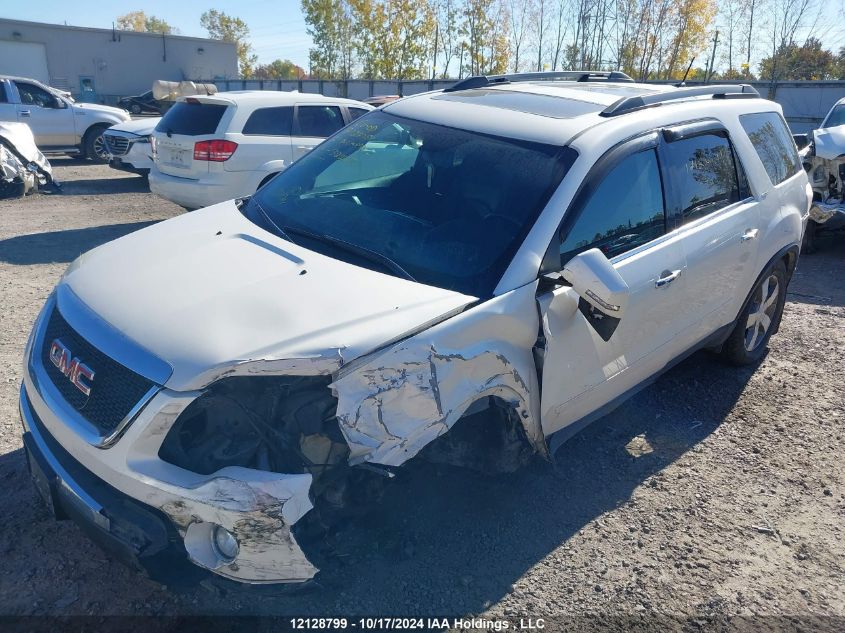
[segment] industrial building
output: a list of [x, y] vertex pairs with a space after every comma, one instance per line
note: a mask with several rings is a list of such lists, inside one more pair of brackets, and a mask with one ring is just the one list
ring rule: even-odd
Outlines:
[[154, 80], [215, 79], [234, 78], [238, 76], [236, 47], [234, 43], [194, 37], [49, 24], [0, 18], [0, 74], [28, 77], [70, 92], [81, 101], [112, 104], [121, 96], [137, 94], [150, 90]]

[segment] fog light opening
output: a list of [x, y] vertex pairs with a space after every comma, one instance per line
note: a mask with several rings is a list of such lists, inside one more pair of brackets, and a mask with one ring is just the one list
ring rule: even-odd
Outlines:
[[211, 544], [217, 556], [227, 564], [232, 562], [237, 556], [239, 552], [239, 544], [235, 537], [227, 530], [221, 526], [217, 525], [212, 532]]

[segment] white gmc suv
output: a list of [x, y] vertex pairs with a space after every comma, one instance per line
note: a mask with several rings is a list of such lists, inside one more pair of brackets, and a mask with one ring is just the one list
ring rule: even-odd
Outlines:
[[71, 264], [37, 319], [25, 353], [26, 371], [20, 397], [26, 451], [34, 481], [59, 518], [72, 517], [112, 551], [151, 574], [204, 575], [247, 583], [289, 583], [309, 580], [318, 572], [320, 530], [360, 507], [409, 459], [446, 461], [484, 470], [513, 470], [534, 454], [549, 458], [561, 442], [698, 348], [715, 349], [737, 365], [757, 362], [778, 327], [790, 278], [795, 268], [812, 193], [779, 107], [745, 85], [690, 88], [635, 84], [622, 73], [569, 73], [469, 78], [450, 89], [405, 98], [362, 116], [307, 154], [248, 199], [229, 201], [149, 227], [88, 252]]

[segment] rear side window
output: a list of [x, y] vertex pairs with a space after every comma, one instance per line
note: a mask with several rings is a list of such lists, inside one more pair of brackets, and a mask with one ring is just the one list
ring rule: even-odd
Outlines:
[[653, 240], [665, 232], [665, 221], [663, 195], [655, 150], [650, 149], [627, 156], [599, 183], [592, 195], [581, 209], [577, 220], [561, 243], [561, 265], [579, 253], [597, 247], [609, 258], [613, 257]]
[[271, 107], [258, 109], [251, 114], [245, 124], [243, 130], [243, 135], [290, 136], [292, 131], [293, 111], [293, 107], [288, 106], [286, 107]]
[[220, 104], [209, 104], [193, 102], [177, 102], [167, 112], [154, 129], [158, 132], [194, 136], [214, 134], [224, 113], [228, 106]]
[[340, 108], [335, 106], [299, 106], [297, 112], [299, 130], [299, 134], [303, 136], [312, 137], [325, 138], [333, 134], [344, 126]]
[[666, 162], [665, 168], [667, 184], [673, 194], [670, 215], [678, 215], [683, 223], [690, 222], [736, 202], [740, 199], [739, 184], [733, 150], [727, 137], [711, 134], [705, 134], [668, 143], [665, 148]]
[[0, 103], [8, 103], [7, 89], [6, 88], [5, 82], [0, 81]]
[[784, 121], [776, 112], [764, 112], [752, 114], [740, 115], [740, 123], [748, 135], [773, 184], [777, 185], [802, 170], [794, 142]]

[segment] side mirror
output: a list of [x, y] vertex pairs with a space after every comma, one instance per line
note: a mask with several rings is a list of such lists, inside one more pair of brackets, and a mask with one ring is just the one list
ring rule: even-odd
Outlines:
[[594, 308], [607, 315], [616, 319], [621, 318], [627, 305], [629, 296], [629, 289], [626, 283], [603, 253], [597, 247], [583, 252], [569, 260], [562, 271], [563, 278], [570, 283], [577, 294]]

